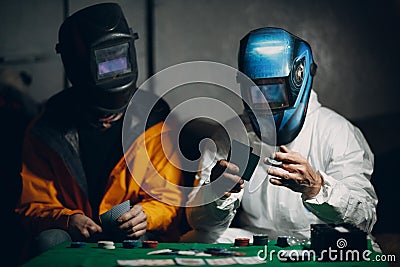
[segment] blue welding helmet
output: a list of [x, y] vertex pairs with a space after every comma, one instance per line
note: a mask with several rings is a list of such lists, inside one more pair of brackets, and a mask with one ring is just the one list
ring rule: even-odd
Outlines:
[[[251, 31], [241, 40], [238, 57], [238, 69], [254, 82], [254, 86], [241, 86], [241, 92], [245, 105], [245, 111], [249, 116], [254, 130], [258, 136], [271, 145], [281, 145], [290, 143], [297, 137], [303, 125], [306, 113], [314, 76], [316, 72], [316, 65], [313, 59], [310, 45], [303, 40], [280, 28], [265, 27]], [[271, 121], [271, 115], [275, 124], [275, 134], [268, 133], [267, 121]], [[273, 136], [275, 140], [269, 140], [269, 136]]]
[[136, 89], [136, 84], [138, 73], [134, 41], [138, 38], [129, 26], [119, 5], [115, 3], [102, 3], [87, 7], [76, 12], [67, 18], [59, 28], [59, 42], [56, 46], [56, 51], [60, 53], [67, 76], [86, 106], [93, 113], [101, 117], [124, 111]]

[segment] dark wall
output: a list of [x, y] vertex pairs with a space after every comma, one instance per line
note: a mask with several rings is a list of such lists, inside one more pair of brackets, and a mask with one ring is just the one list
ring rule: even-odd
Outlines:
[[[386, 165], [386, 159], [394, 157], [400, 145], [398, 140], [400, 107], [398, 103], [400, 96], [400, 89], [398, 83], [399, 61], [397, 37], [399, 32], [400, 0], [335, 0], [296, 0], [153, 0], [154, 5], [148, 10], [148, 0], [125, 0], [120, 2], [129, 23], [139, 34], [137, 45], [139, 70], [139, 85], [149, 77], [148, 64], [154, 65], [155, 71], [159, 71], [175, 64], [195, 60], [207, 60], [219, 62], [235, 67], [239, 40], [249, 31], [258, 27], [271, 26], [282, 27], [308, 41], [311, 45], [318, 68], [314, 86], [322, 103], [348, 118], [358, 125], [366, 136], [376, 156], [378, 167], [374, 181], [377, 185], [379, 197], [386, 200], [393, 187], [383, 185], [399, 179], [386, 171], [392, 167]], [[80, 0], [40, 0], [24, 1], [2, 0], [0, 4], [0, 66], [29, 71], [34, 79], [28, 93], [36, 100], [43, 101], [56, 92], [62, 90], [64, 81], [61, 61], [54, 49], [57, 39], [58, 28], [66, 11], [71, 13], [88, 5], [104, 1]], [[150, 44], [148, 40], [149, 29], [146, 14], [154, 14], [154, 42]], [[186, 98], [183, 92], [167, 100], [172, 108]], [[393, 199], [381, 201], [388, 207]], [[219, 94], [216, 90], [210, 89], [210, 95]], [[149, 53], [153, 54], [153, 61], [149, 62]]]
[[174, 64], [192, 60], [211, 60], [237, 67], [236, 57], [239, 41], [247, 32], [258, 27], [271, 26], [282, 27], [308, 41], [312, 46], [315, 59], [319, 67], [314, 87], [323, 103], [349, 118], [358, 119], [399, 111], [399, 106], [394, 96], [399, 96], [399, 92], [393, 78], [397, 76], [397, 49], [393, 38], [399, 23], [399, 7], [395, 1], [332, 1], [310, 0], [299, 1], [287, 0], [274, 1], [268, 0], [209, 0], [195, 1], [175, 0], [163, 1], [155, 1], [155, 22], [156, 69], [160, 70]]
[[[255, 28], [266, 26], [282, 27], [308, 41], [312, 46], [315, 59], [319, 67], [314, 86], [322, 103], [334, 109], [348, 118], [357, 120], [400, 111], [397, 99], [400, 94], [396, 83], [398, 55], [394, 38], [399, 24], [400, 8], [397, 0], [369, 0], [365, 1], [351, 0], [326, 1], [316, 0], [295, 1], [291, 0], [202, 0], [198, 1], [176, 0], [153, 0], [154, 5], [151, 11], [154, 15], [154, 42], [151, 47], [148, 42], [147, 13], [146, 7], [149, 2], [144, 0], [119, 1], [124, 10], [129, 23], [139, 34], [140, 38], [137, 42], [138, 58], [140, 71], [139, 85], [148, 78], [148, 52], [153, 51], [153, 61], [155, 72], [175, 64], [195, 60], [210, 60], [236, 67], [236, 58], [239, 40], [249, 31]], [[65, 11], [64, 4], [68, 7], [69, 14], [90, 4], [106, 1], [80, 0], [50, 0], [17, 2], [10, 0], [1, 0], [0, 7], [1, 29], [0, 58], [10, 63], [0, 63], [0, 68], [5, 66], [30, 71], [34, 79], [30, 93], [36, 100], [44, 100], [53, 93], [62, 89], [63, 83], [63, 72], [60, 60], [54, 49], [57, 39], [57, 32]], [[179, 99], [171, 101], [178, 103]]]

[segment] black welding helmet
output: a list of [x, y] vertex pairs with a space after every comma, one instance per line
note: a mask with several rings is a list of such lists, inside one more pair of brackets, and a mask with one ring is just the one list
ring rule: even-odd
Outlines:
[[[254, 82], [254, 86], [241, 86], [242, 96], [246, 103], [245, 108], [254, 129], [258, 136], [263, 136], [267, 142], [273, 144], [274, 140], [268, 141], [268, 136], [276, 137], [276, 145], [289, 144], [299, 134], [304, 122], [312, 86], [313, 78], [316, 72], [316, 66], [314, 62], [310, 45], [303, 40], [280, 28], [267, 27], [254, 30], [248, 33], [240, 42], [238, 63], [240, 71], [246, 75]], [[267, 127], [272, 116], [276, 127]], [[275, 130], [276, 134], [270, 134], [268, 130]]]
[[115, 3], [103, 3], [87, 7], [74, 13], [64, 21], [59, 30], [59, 42], [56, 46], [56, 52], [60, 53], [67, 77], [87, 107], [101, 117], [111, 114], [119, 113], [124, 111], [136, 89], [136, 83], [138, 74], [134, 42], [137, 38], [137, 34], [130, 29], [120, 6]]

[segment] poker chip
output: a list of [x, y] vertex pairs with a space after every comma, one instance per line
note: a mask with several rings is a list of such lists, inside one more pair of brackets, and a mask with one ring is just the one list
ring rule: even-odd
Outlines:
[[209, 254], [213, 253], [217, 253], [222, 251], [226, 251], [227, 249], [223, 247], [211, 247], [209, 248], [208, 248], [204, 251], [207, 253], [211, 253]]
[[253, 245], [256, 246], [261, 246], [268, 245], [268, 235], [264, 234], [254, 234], [253, 237]]
[[112, 241], [98, 241], [98, 247], [103, 248], [106, 246], [114, 246], [114, 242]]
[[157, 248], [158, 246], [158, 241], [146, 240], [147, 241], [142, 241], [142, 247], [145, 248]]
[[71, 242], [70, 247], [73, 248], [81, 248], [86, 246], [86, 242]]
[[123, 240], [123, 242], [122, 243], [124, 248], [134, 248], [138, 247], [138, 240]]
[[270, 163], [270, 165], [277, 167], [281, 165], [282, 163], [282, 162], [275, 160], [271, 158], [267, 158], [268, 163]]
[[104, 244], [103, 249], [111, 250], [115, 249], [115, 246], [113, 245], [105, 245]]
[[244, 246], [249, 246], [250, 239], [248, 238], [236, 238], [234, 244], [234, 246], [239, 246], [237, 247]]
[[222, 247], [210, 247], [212, 248], [207, 248], [204, 252], [211, 255], [215, 256], [219, 256], [224, 255], [225, 252], [227, 252], [227, 249]]
[[288, 247], [289, 245], [288, 241], [288, 237], [286, 236], [278, 236], [277, 241], [277, 246], [282, 247]]

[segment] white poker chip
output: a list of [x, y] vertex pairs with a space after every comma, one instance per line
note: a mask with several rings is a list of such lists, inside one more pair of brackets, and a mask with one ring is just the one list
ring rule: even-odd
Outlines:
[[267, 160], [272, 166], [276, 166], [276, 167], [281, 165], [282, 163], [282, 162], [275, 160], [271, 158], [267, 158]]
[[102, 247], [106, 246], [114, 246], [114, 242], [112, 241], [98, 241], [98, 247], [104, 248]]
[[110, 250], [115, 249], [115, 246], [113, 245], [105, 245], [104, 244], [103, 249], [107, 249]]

